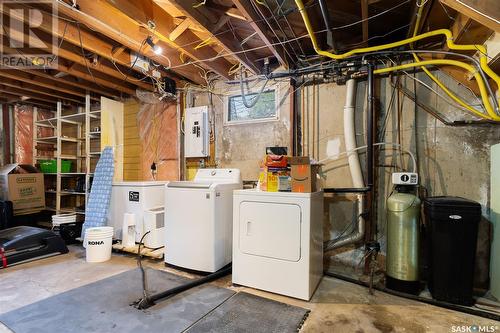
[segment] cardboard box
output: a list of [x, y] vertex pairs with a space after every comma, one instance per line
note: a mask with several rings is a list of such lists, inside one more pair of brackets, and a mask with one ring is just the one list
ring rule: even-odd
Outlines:
[[308, 193], [315, 192], [319, 190], [317, 186], [317, 175], [320, 169], [320, 165], [311, 165], [309, 157], [303, 157], [289, 157], [289, 162], [291, 166], [291, 188], [292, 192], [297, 192]]
[[45, 199], [44, 176], [43, 174], [38, 172], [35, 168], [29, 165], [7, 164], [0, 169], [0, 200], [7, 201], [12, 201], [13, 205], [14, 214], [17, 215], [24, 213], [30, 213], [39, 211], [45, 208]]

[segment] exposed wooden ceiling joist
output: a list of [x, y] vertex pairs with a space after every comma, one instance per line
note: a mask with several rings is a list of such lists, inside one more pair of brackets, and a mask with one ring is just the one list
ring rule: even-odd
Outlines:
[[16, 102], [20, 100], [20, 97], [16, 95], [11, 94], [4, 92], [0, 92], [0, 98], [5, 99], [7, 103], [11, 103]]
[[8, 86], [14, 88], [18, 88], [30, 92], [37, 93], [51, 97], [58, 98], [58, 99], [70, 101], [81, 104], [86, 101], [83, 99], [78, 99], [68, 94], [61, 93], [50, 89], [32, 85], [28, 83], [7, 78], [1, 78], [1, 85]]
[[106, 0], [111, 4], [120, 9], [120, 11], [130, 17], [136, 17], [139, 22], [146, 25], [154, 16], [154, 7], [153, 9], [154, 2], [151, 0], [122, 1], [122, 0]]
[[265, 23], [263, 23], [249, 1], [243, 0], [232, 0], [238, 9], [247, 19], [250, 25], [257, 33], [261, 39], [276, 58], [280, 64], [286, 68], [288, 68], [287, 60], [285, 54], [285, 50], [279, 46], [274, 46], [272, 40], [267, 36], [270, 36], [269, 30]]
[[479, 1], [475, 0], [438, 0], [442, 3], [471, 18], [496, 32], [500, 32], [500, 1], [496, 0], [483, 0]]
[[[66, 65], [60, 60], [57, 65], [57, 70], [59, 71], [90, 82], [94, 84], [98, 87], [105, 87], [127, 94], [135, 94], [135, 90], [129, 85], [125, 86], [125, 85], [115, 83], [112, 79], [101, 77], [103, 76], [96, 73], [90, 74], [80, 65], [73, 63], [70, 65]], [[3, 45], [3, 50], [4, 54], [8, 54], [17, 55], [16, 50], [10, 48]]]
[[168, 37], [171, 41], [175, 41], [177, 38], [189, 28], [191, 24], [191, 20], [188, 18], [186, 18], [180, 22], [170, 33]]
[[[458, 44], [482, 44], [493, 34], [492, 30], [469, 17], [461, 13], [458, 13], [455, 18], [454, 22], [450, 28], [451, 32], [454, 37], [454, 42]], [[476, 81], [471, 79], [468, 75], [468, 73], [454, 66], [443, 66], [439, 69], [472, 90], [475, 94], [480, 95], [480, 91]], [[455, 58], [455, 56], [443, 55], [436, 55], [435, 58]], [[473, 55], [475, 51], [462, 51], [461, 53], [468, 55]], [[443, 51], [450, 51], [445, 43], [443, 47]], [[458, 60], [463, 60], [463, 57], [457, 57]]]
[[[60, 58], [66, 59], [84, 66], [88, 66], [91, 72], [96, 72], [111, 76], [111, 77], [122, 80], [124, 79], [124, 75], [117, 70], [108, 66], [102, 64], [100, 60], [93, 64], [90, 59], [85, 59], [81, 53], [81, 49], [67, 43], [60, 43], [57, 52], [57, 56]], [[35, 33], [38, 38], [45, 43], [50, 44], [52, 37], [51, 35], [43, 31], [36, 29], [31, 29], [32, 33]], [[19, 34], [12, 34], [9, 36], [9, 40], [16, 40], [20, 42], [27, 40], [31, 37], [23, 32], [19, 32]], [[130, 83], [132, 83], [144, 89], [152, 91], [153, 89], [152, 84], [140, 81], [135, 81]], [[21, 27], [23, 25], [15, 25], [14, 29], [11, 27], [10, 31], [16, 31], [15, 27]], [[4, 29], [0, 29], [0, 34], [5, 35]], [[76, 48], [76, 51], [70, 51], [69, 48]], [[85, 72], [88, 73], [87, 69]], [[12, 18], [10, 19], [16, 21]]]
[[458, 44], [483, 44], [494, 32], [489, 28], [481, 24], [469, 17], [461, 13], [458, 13], [453, 24], [450, 29], [454, 38], [454, 42]]
[[[56, 91], [70, 95], [81, 97], [87, 96], [85, 90], [76, 88], [77, 87], [71, 88], [65, 83], [61, 83], [57, 81], [53, 78], [49, 79], [31, 74], [29, 72], [25, 72], [17, 70], [7, 70], [3, 69], [5, 70], [0, 70], [0, 77], [11, 79], [31, 84], [38, 87], [52, 89]], [[90, 97], [94, 100], [98, 100], [96, 97]]]
[[[162, 55], [156, 55], [150, 46], [148, 46], [145, 41], [150, 33], [147, 29], [138, 25], [135, 21], [106, 2], [99, 0], [84, 0], [78, 1], [80, 11], [66, 4], [52, 0], [59, 3], [58, 9], [60, 14], [64, 14], [72, 19], [84, 24], [91, 29], [100, 33], [122, 44], [137, 53], [143, 54], [166, 67], [177, 67], [173, 71], [196, 83], [205, 83], [200, 75], [200, 71], [195, 66], [184, 65], [179, 57], [180, 53], [176, 50], [171, 49], [166, 49]], [[112, 49], [107, 52], [111, 53]]]
[[52, 97], [48, 97], [42, 94], [32, 92], [24, 90], [19, 88], [15, 88], [7, 86], [0, 84], [0, 92], [7, 93], [18, 96], [22, 97], [23, 96], [35, 99], [40, 101], [52, 103], [57, 103], [60, 99]]
[[213, 34], [212, 39], [220, 45], [222, 46], [226, 53], [230, 54], [240, 62], [253, 73], [258, 73], [261, 71], [256, 67], [257, 59], [251, 52], [243, 52], [244, 48], [240, 44], [241, 41], [239, 41], [234, 38], [229, 38], [220, 34], [216, 34], [213, 30], [214, 25], [219, 21], [220, 17], [206, 9], [202, 6], [197, 8], [194, 8], [191, 0], [177, 0], [171, 4], [173, 5], [186, 16], [191, 18], [194, 22], [203, 27], [210, 33]]
[[20, 96], [8, 93], [9, 92], [4, 92], [0, 90], [0, 98], [4, 98], [6, 99], [8, 104], [20, 103], [23, 104], [30, 104], [44, 108], [49, 109], [53, 109], [55, 105], [55, 104], [48, 103], [40, 100], [30, 99], [32, 98], [28, 99], [20, 98], [23, 96]]
[[98, 73], [88, 73], [85, 68], [78, 64], [74, 63], [70, 65], [66, 65], [59, 62], [58, 65], [57, 70], [87, 81], [91, 83], [93, 82], [96, 86], [105, 87], [127, 94], [131, 95], [135, 95], [135, 90], [130, 84], [126, 84], [121, 81], [117, 81], [103, 75], [99, 75]]
[[113, 98], [121, 96], [118, 92], [96, 86], [94, 83], [86, 82], [78, 82], [63, 78], [55, 77], [54, 75], [46, 73], [40, 70], [26, 69], [21, 69], [22, 72], [25, 72], [35, 76], [37, 76], [54, 81], [58, 82], [67, 87], [70, 86], [75, 87], [81, 89], [85, 91], [90, 91], [96, 93], [96, 94]]
[[[127, 12], [127, 14], [135, 23], [139, 29], [148, 29], [150, 34], [162, 41], [161, 45], [168, 53], [177, 58], [183, 53], [192, 59], [196, 61], [215, 58], [214, 60], [201, 62], [197, 64], [226, 78], [229, 78], [228, 72], [232, 65], [223, 57], [217, 58], [217, 52], [209, 46], [199, 47], [202, 42], [195, 34], [187, 29], [189, 22], [184, 21], [184, 27], [178, 29], [174, 22], [174, 18], [162, 9], [159, 5], [152, 3], [150, 7], [152, 16], [148, 17], [148, 21], [154, 23], [154, 28], [151, 28], [146, 25], [142, 24], [140, 18], [137, 14], [142, 6], [143, 1], [131, 0], [113, 0], [115, 7], [109, 5], [101, 2], [98, 5], [99, 10], [120, 12], [124, 8], [133, 6], [137, 6], [137, 10], [133, 12]], [[94, 0], [84, 0], [79, 2], [81, 10], [92, 15], [98, 15], [95, 11], [97, 4], [90, 6], [90, 3], [97, 2]], [[173, 39], [169, 38], [174, 32]]]
[[[58, 21], [55, 30], [48, 19], [44, 19], [38, 27], [41, 30], [47, 33], [52, 33], [56, 36], [63, 39], [78, 48], [82, 48], [106, 58], [112, 59], [118, 63], [124, 65], [129, 66], [130, 60], [130, 56], [129, 52], [125, 51], [113, 58], [112, 54], [113, 46], [94, 35], [78, 27], [71, 23]], [[105, 90], [101, 91], [94, 89], [98, 93], [103, 92], [103, 95], [110, 96], [118, 96], [119, 93]], [[11, 18], [18, 20], [21, 18], [15, 11], [10, 11]], [[68, 55], [70, 54], [62, 49], [62, 54], [71, 58], [71, 60], [76, 60], [76, 57]], [[0, 7], [0, 10], [5, 10], [8, 6], [7, 4]], [[119, 77], [123, 81], [124, 77], [115, 73], [114, 77]], [[111, 71], [104, 70], [104, 66], [99, 68], [109, 73]], [[86, 89], [93, 91], [92, 87]], [[83, 74], [88, 73], [86, 69]], [[49, 14], [41, 14], [45, 16]], [[80, 59], [79, 63], [84, 59]], [[131, 93], [130, 89], [127, 93]]]

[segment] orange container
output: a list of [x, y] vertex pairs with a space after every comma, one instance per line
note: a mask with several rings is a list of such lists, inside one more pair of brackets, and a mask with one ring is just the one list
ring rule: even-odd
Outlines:
[[273, 155], [267, 154], [265, 160], [265, 164], [267, 167], [278, 168], [286, 168], [287, 166], [287, 156], [285, 155]]

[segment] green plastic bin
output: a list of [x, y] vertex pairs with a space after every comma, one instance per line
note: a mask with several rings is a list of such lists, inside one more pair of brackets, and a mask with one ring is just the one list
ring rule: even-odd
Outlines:
[[[53, 159], [51, 160], [40, 160], [40, 168], [43, 174], [44, 173], [56, 173], [57, 171], [57, 160]], [[65, 160], [61, 160], [61, 173], [66, 173], [70, 172], [71, 168], [71, 161]]]

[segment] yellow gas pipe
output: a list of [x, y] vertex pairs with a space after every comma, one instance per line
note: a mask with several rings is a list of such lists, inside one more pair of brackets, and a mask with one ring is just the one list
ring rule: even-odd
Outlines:
[[[393, 48], [413, 43], [420, 40], [434, 36], [443, 35], [446, 37], [446, 43], [449, 49], [456, 50], [470, 50], [479, 51], [480, 66], [486, 74], [495, 81], [498, 90], [500, 87], [500, 77], [490, 69], [487, 63], [486, 48], [482, 45], [458, 45], [453, 42], [453, 37], [451, 31], [447, 29], [440, 29], [428, 32], [395, 42], [376, 46], [354, 49], [342, 54], [336, 54], [326, 51], [320, 49], [318, 44], [308, 16], [302, 0], [294, 0], [302, 16], [305, 25], [314, 48], [317, 54], [337, 60], [344, 59], [355, 54], [374, 52]], [[474, 70], [474, 67], [466, 63], [454, 60], [436, 59], [438, 60], [418, 61], [412, 63], [396, 66], [378, 69], [373, 72], [376, 74], [381, 74], [413, 67], [435, 65], [448, 65], [457, 66], [465, 69], [474, 75], [480, 90], [482, 100], [488, 115], [486, 115], [471, 107], [454, 95], [438, 80], [434, 77], [436, 83], [442, 88], [456, 101], [462, 105], [467, 105], [467, 109], [478, 116], [489, 120], [500, 121], [500, 117], [495, 111], [490, 102], [485, 84], [481, 75]]]
[[[421, 68], [427, 75], [430, 78], [451, 98], [456, 102], [468, 110], [477, 115], [484, 118], [485, 116], [483, 113], [470, 105], [457, 96], [451, 91], [434, 75], [425, 67], [423, 65]], [[417, 35], [425, 3], [424, 5], [420, 6], [417, 15], [417, 17], [413, 34], [413, 38]], [[413, 56], [416, 62], [422, 61], [421, 60], [416, 53], [413, 53]], [[475, 74], [477, 71], [473, 69]], [[486, 117], [487, 120], [491, 117]], [[476, 81], [478, 80], [475, 75]], [[483, 94], [481, 91], [481, 97]]]

